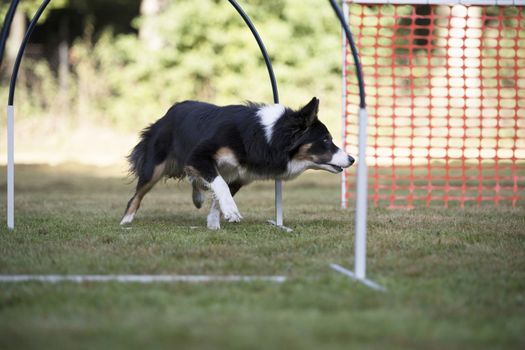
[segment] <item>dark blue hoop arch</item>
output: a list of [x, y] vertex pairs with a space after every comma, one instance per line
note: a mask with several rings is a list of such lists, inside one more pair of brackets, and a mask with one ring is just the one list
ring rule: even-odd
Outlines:
[[337, 4], [335, 0], [329, 0], [331, 5], [339, 20], [344, 31], [349, 44], [355, 65], [356, 69], [356, 73], [359, 87], [360, 103], [359, 108], [366, 108], [365, 88], [364, 81], [363, 73], [357, 48], [354, 41], [350, 30], [343, 13], [340, 8]]
[[275, 77], [270, 59], [263, 42], [253, 24], [248, 16], [240, 6], [235, 0], [229, 0], [229, 1], [243, 19], [255, 38], [260, 49], [261, 53], [263, 57], [268, 70], [270, 80], [272, 88], [274, 103], [279, 103], [279, 99], [277, 86]]
[[[229, 1], [243, 19], [246, 24], [249, 28], [257, 42], [266, 65], [269, 74], [273, 95], [274, 103], [278, 103], [279, 101], [277, 85], [272, 65], [270, 59], [263, 42], [249, 17], [238, 3], [234, 0], [229, 0]], [[11, 77], [11, 80], [9, 92], [9, 99], [8, 104], [12, 106], [14, 98], [14, 94], [19, 67], [25, 50], [35, 26], [43, 12], [51, 0], [44, 0], [36, 13], [30, 23], [21, 46], [20, 46]], [[13, 0], [7, 15], [2, 32], [1, 53], [3, 52], [3, 47], [5, 43], [3, 39], [5, 33], [8, 33], [11, 25], [13, 16], [19, 1], [17, 0]], [[2, 56], [0, 54], [0, 61]]]
[[32, 33], [37, 23], [43, 12], [51, 0], [44, 0], [39, 8], [31, 20], [25, 35], [18, 52], [13, 68], [10, 84], [8, 101], [8, 105], [12, 106], [14, 101], [14, 96], [16, 84], [17, 77], [19, 69], [23, 56], [26, 47], [28, 43]]
[[0, 67], [1, 67], [3, 59], [6, 42], [9, 35], [10, 29], [14, 16], [17, 7], [19, 3], [19, 0], [12, 0], [9, 8], [4, 19], [2, 30], [0, 37]]

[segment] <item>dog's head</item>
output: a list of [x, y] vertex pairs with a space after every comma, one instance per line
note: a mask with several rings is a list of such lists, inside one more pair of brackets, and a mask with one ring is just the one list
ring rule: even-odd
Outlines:
[[354, 158], [339, 148], [333, 143], [331, 135], [327, 128], [318, 118], [319, 100], [314, 97], [311, 101], [298, 111], [293, 111], [289, 117], [290, 125], [293, 131], [292, 141], [290, 149], [290, 159], [305, 169], [316, 169], [325, 170], [334, 173], [339, 173], [345, 168], [350, 167], [354, 162]]

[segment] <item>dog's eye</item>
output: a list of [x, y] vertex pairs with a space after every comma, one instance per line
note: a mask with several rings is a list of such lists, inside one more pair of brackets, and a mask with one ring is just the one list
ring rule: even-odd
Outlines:
[[329, 144], [331, 142], [330, 138], [326, 138], [324, 140], [323, 138], [323, 142], [326, 144]]

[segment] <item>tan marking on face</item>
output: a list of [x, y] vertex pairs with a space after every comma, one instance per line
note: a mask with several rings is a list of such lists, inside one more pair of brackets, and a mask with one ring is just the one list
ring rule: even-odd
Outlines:
[[313, 156], [310, 154], [308, 152], [312, 146], [312, 145], [313, 144], [309, 143], [301, 146], [298, 151], [294, 156], [293, 159], [298, 161], [305, 160], [313, 160]]
[[325, 153], [311, 156], [312, 160], [313, 161], [317, 163], [325, 163], [329, 161], [332, 158], [333, 154], [329, 152], [325, 152]]

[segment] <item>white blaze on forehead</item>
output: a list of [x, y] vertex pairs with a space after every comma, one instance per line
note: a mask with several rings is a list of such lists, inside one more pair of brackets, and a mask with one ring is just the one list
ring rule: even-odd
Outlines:
[[285, 106], [278, 104], [274, 104], [272, 105], [267, 105], [262, 107], [257, 111], [257, 115], [260, 119], [260, 122], [263, 127], [265, 131], [265, 135], [268, 143], [271, 142], [273, 132], [273, 128], [277, 120], [283, 115], [285, 111]]

